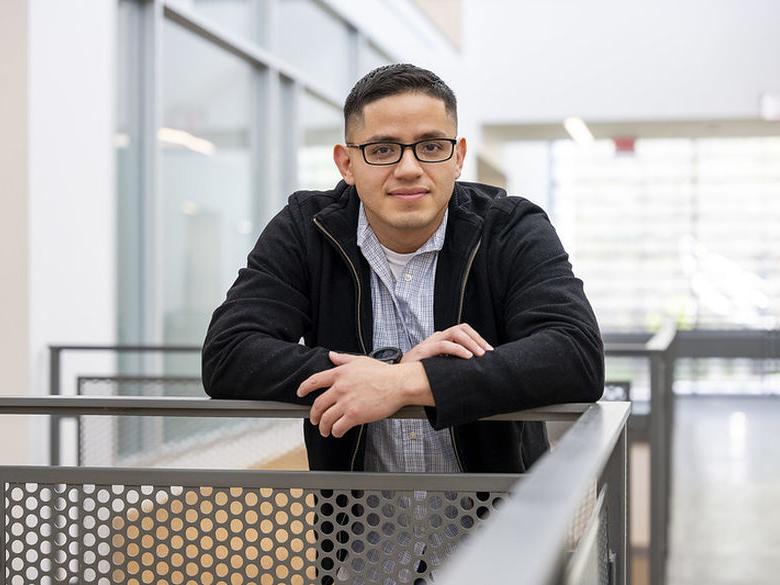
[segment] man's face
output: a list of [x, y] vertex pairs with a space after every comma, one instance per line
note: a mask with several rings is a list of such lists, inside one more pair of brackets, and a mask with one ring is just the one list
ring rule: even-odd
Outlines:
[[[460, 138], [452, 158], [444, 162], [424, 163], [417, 160], [411, 148], [405, 149], [401, 160], [394, 165], [378, 166], [366, 164], [360, 149], [337, 145], [334, 149], [334, 159], [345, 181], [355, 187], [364, 206], [368, 220], [382, 244], [398, 252], [412, 252], [424, 244], [440, 224], [462, 167], [466, 151], [465, 139]], [[362, 119], [352, 119], [347, 132], [347, 143], [358, 144], [379, 141], [399, 142], [407, 144], [430, 138], [456, 138], [456, 121], [447, 112], [443, 100], [420, 93], [403, 93], [371, 102], [363, 108]]]

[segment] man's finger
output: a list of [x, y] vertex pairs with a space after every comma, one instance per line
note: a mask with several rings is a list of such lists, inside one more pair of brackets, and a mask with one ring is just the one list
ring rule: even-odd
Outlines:
[[342, 417], [343, 413], [341, 405], [337, 402], [336, 402], [322, 414], [318, 424], [320, 433], [324, 438], [330, 435], [333, 424]]
[[316, 398], [310, 410], [310, 422], [315, 425], [319, 424], [322, 414], [334, 404], [337, 400], [336, 392], [327, 391]]
[[447, 340], [443, 340], [436, 343], [434, 355], [448, 355], [464, 359], [468, 359], [472, 358], [474, 354], [464, 346], [452, 341]]
[[337, 366], [351, 362], [364, 356], [334, 352], [336, 351], [329, 351], [329, 358], [333, 364]]
[[332, 436], [336, 438], [340, 438], [344, 436], [349, 430], [355, 426], [355, 425], [352, 421], [348, 416], [344, 415], [335, 422], [331, 428], [331, 432]]
[[451, 336], [451, 341], [458, 343], [476, 355], [484, 355], [485, 349], [463, 329], [457, 329]]
[[311, 392], [320, 388], [330, 387], [335, 381], [339, 373], [336, 368], [328, 370], [325, 370], [312, 375], [301, 383], [296, 393], [298, 397], [303, 397]]
[[474, 328], [467, 323], [462, 323], [461, 326], [468, 334], [480, 344], [480, 346], [486, 350], [491, 351], [494, 349]]

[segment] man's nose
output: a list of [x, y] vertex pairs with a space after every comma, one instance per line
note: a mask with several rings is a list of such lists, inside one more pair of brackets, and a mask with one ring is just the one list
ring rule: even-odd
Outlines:
[[416, 176], [422, 174], [422, 168], [420, 163], [416, 158], [412, 147], [408, 147], [403, 150], [401, 160], [396, 165], [395, 172], [396, 176]]

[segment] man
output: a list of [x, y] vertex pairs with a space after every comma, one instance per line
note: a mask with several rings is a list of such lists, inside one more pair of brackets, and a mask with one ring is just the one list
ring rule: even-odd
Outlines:
[[[243, 398], [311, 403], [310, 422], [304, 423], [310, 469], [436, 472], [522, 472], [549, 447], [543, 423], [477, 422], [487, 416], [555, 403], [596, 401], [603, 391], [603, 351], [596, 319], [555, 232], [542, 210], [523, 198], [509, 197], [499, 188], [457, 181], [468, 149], [464, 138], [457, 138], [456, 96], [436, 74], [405, 63], [376, 68], [355, 85], [344, 105], [346, 144], [334, 146], [334, 159], [343, 179], [331, 192], [297, 192], [263, 232], [222, 305], [214, 313], [203, 349], [203, 380], [206, 391], [214, 398]], [[405, 405], [424, 405], [429, 420], [387, 419]]]

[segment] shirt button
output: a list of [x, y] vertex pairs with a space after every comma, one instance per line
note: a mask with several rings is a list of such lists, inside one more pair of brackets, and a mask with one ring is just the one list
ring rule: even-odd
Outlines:
[[412, 275], [408, 273], [405, 273], [403, 277], [406, 282], [411, 282], [412, 280]]
[[416, 440], [417, 436], [417, 433], [413, 431], [409, 433], [409, 436], [410, 440]]

